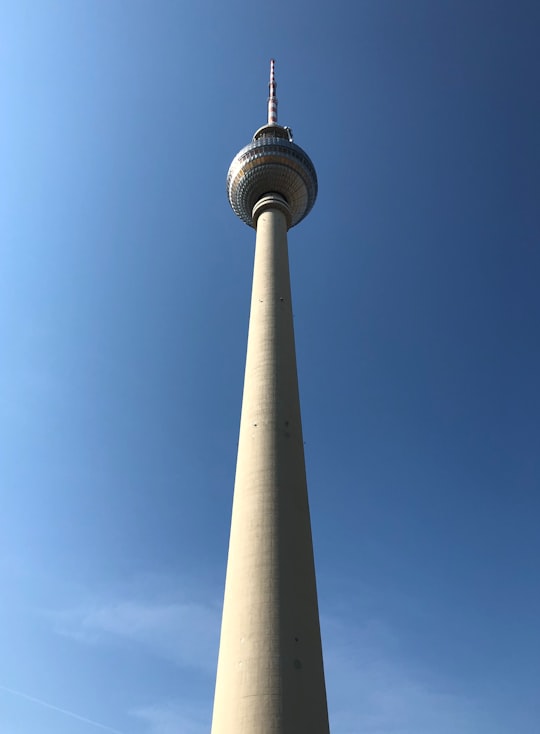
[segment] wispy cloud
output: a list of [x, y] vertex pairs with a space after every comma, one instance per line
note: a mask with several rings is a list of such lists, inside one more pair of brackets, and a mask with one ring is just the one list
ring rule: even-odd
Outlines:
[[332, 730], [341, 734], [412, 734], [475, 734], [485, 729], [481, 725], [479, 707], [474, 701], [443, 683], [433, 671], [423, 670], [412, 662], [402, 659], [396, 651], [392, 631], [379, 621], [369, 621], [362, 627], [335, 619], [325, 621], [326, 634], [325, 663]]
[[111, 733], [114, 734], [123, 734], [123, 732], [97, 721], [81, 715], [69, 710], [52, 704], [41, 699], [20, 691], [1, 685], [0, 686], [0, 690], [38, 705], [49, 709], [92, 726]]
[[[481, 719], [478, 703], [436, 682], [437, 676], [401, 659], [395, 651], [395, 641], [392, 631], [379, 621], [371, 620], [362, 627], [336, 619], [326, 620], [324, 626], [326, 634], [325, 661], [332, 734], [452, 734], [478, 734], [489, 729]], [[208, 710], [198, 711], [191, 703], [172, 702], [165, 704], [143, 707], [131, 712], [147, 726], [148, 734], [208, 734]]]
[[132, 715], [143, 721], [148, 728], [148, 734], [208, 734], [208, 722], [203, 713], [186, 704], [171, 703], [163, 705], [156, 705], [142, 708], [132, 711]]
[[168, 659], [181, 666], [211, 671], [215, 665], [218, 643], [219, 621], [219, 610], [210, 605], [191, 602], [154, 602], [131, 600], [119, 600], [114, 602], [98, 603], [53, 614], [56, 632], [89, 643], [113, 643], [121, 640], [142, 646], [155, 655]]
[[[417, 661], [403, 658], [393, 629], [379, 620], [363, 615], [363, 621], [351, 620], [343, 610], [339, 615], [323, 618], [325, 664], [332, 731], [336, 734], [431, 734], [477, 734], [489, 728], [482, 719], [479, 702], [465, 695], [435, 671], [423, 668]], [[199, 669], [210, 680], [215, 674], [220, 618], [219, 605], [200, 601], [164, 600], [154, 593], [141, 600], [139, 593], [114, 600], [95, 602], [54, 614], [56, 631], [89, 644], [134, 644], [153, 655], [172, 662], [184, 669]], [[147, 727], [148, 734], [208, 734], [208, 710], [198, 711], [194, 702], [173, 702], [139, 707], [129, 712]]]

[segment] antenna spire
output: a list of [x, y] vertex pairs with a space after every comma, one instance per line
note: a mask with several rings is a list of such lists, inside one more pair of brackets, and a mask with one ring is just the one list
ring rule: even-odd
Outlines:
[[274, 69], [275, 63], [274, 59], [270, 59], [270, 77], [269, 86], [268, 109], [268, 125], [277, 124], [277, 105], [278, 103], [276, 93], [277, 83], [276, 85]]

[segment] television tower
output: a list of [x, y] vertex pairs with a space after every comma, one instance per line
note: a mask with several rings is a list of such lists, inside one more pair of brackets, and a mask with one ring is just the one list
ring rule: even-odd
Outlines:
[[274, 61], [271, 60], [267, 124], [257, 130], [251, 143], [242, 149], [233, 160], [227, 176], [228, 197], [235, 214], [256, 230], [255, 259], [243, 398], [222, 623], [211, 734], [329, 734], [329, 730], [299, 400], [286, 232], [309, 214], [317, 196], [317, 178], [313, 164], [305, 152], [293, 142], [291, 130], [278, 124]]

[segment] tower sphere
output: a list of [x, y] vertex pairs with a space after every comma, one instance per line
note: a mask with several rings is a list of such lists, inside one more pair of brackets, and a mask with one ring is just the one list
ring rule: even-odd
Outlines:
[[293, 142], [290, 129], [274, 123], [270, 123], [257, 130], [251, 143], [243, 148], [232, 161], [227, 176], [227, 189], [229, 201], [234, 212], [247, 224], [254, 227], [253, 208], [262, 197], [271, 193], [279, 194], [286, 200], [290, 213], [289, 227], [293, 226], [302, 220], [312, 208], [317, 195], [318, 184], [314, 166], [308, 155], [297, 145]]

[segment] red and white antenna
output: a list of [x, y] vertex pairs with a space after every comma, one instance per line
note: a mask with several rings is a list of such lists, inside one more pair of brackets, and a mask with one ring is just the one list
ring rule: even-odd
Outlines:
[[270, 64], [270, 77], [269, 86], [268, 109], [268, 125], [277, 124], [277, 105], [278, 103], [276, 93], [277, 83], [276, 85], [274, 69], [275, 63], [274, 59], [271, 59]]

